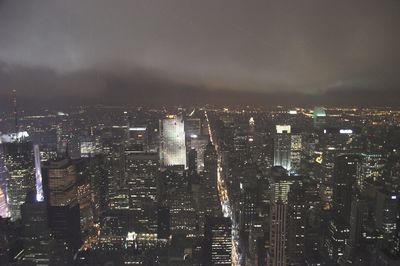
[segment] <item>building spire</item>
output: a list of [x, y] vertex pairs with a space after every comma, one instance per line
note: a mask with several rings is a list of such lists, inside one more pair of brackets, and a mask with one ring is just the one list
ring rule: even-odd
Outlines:
[[14, 111], [15, 127], [15, 133], [18, 133], [19, 131], [18, 119], [17, 106], [17, 92], [14, 88], [12, 92], [13, 96], [13, 103]]

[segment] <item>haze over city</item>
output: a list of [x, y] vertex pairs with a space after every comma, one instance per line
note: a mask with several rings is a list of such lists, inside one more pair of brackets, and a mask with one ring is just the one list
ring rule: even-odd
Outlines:
[[275, 101], [295, 105], [323, 103], [343, 105], [360, 104], [374, 105], [395, 104], [399, 98], [398, 87], [400, 83], [400, 35], [398, 31], [400, 6], [398, 1], [238, 1], [87, 1], [83, 2], [73, 1], [0, 1], [0, 78], [2, 102], [12, 89], [17, 89], [22, 98], [38, 102], [53, 96], [56, 101], [72, 103], [77, 100], [103, 103], [105, 98], [118, 103], [142, 102], [155, 93], [164, 93], [165, 102], [176, 103], [194, 98], [201, 103], [221, 103], [228, 98], [231, 103], [250, 104], [255, 103], [272, 105]]

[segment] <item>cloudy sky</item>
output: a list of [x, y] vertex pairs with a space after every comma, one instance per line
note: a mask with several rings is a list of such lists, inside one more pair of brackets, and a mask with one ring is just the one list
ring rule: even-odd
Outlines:
[[209, 0], [195, 1], [161, 0], [109, 1], [105, 0], [67, 1], [50, 0], [10, 1], [0, 0], [0, 95], [12, 87], [31, 92], [43, 90], [57, 95], [64, 93], [81, 93], [87, 95], [110, 89], [110, 83], [103, 80], [103, 76], [113, 73], [113, 79], [141, 79], [132, 84], [143, 84], [142, 79], [157, 79], [156, 85], [162, 88], [164, 79], [170, 83], [205, 88], [209, 91], [223, 89], [243, 92], [274, 93], [278, 91], [311, 94], [337, 89], [396, 90], [400, 84], [400, 0], [338, 0], [334, 1], [314, 0], [295, 1], [285, 0], [270, 1], [264, 0]]

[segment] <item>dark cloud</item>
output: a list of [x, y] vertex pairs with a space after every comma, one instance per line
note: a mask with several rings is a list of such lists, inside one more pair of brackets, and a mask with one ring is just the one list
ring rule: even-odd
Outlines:
[[[56, 96], [73, 97], [78, 92], [80, 97], [87, 99], [106, 93], [110, 85], [109, 77], [113, 75], [113, 86], [122, 86], [128, 75], [131, 82], [139, 83], [119, 92], [135, 91], [150, 81], [155, 93], [161, 93], [175, 86], [191, 93], [193, 88], [210, 91], [230, 89], [236, 91], [270, 93], [280, 90], [308, 94], [331, 90], [354, 88], [368, 90], [392, 90], [398, 88], [400, 81], [400, 36], [398, 28], [400, 24], [400, 1], [345, 0], [329, 1], [312, 0], [302, 1], [281, 0], [277, 1], [241, 1], [237, 0], [203, 1], [122, 1], [82, 1], [34, 0], [30, 1], [0, 1], [0, 61], [5, 63], [1, 69], [0, 90], [4, 91], [11, 85], [24, 90], [25, 85], [39, 92], [41, 86], [50, 88], [45, 93]], [[18, 81], [11, 81], [14, 76], [20, 77]], [[118, 75], [125, 78], [117, 83]], [[32, 80], [39, 85], [32, 88]], [[123, 68], [123, 74], [117, 74]]]
[[94, 104], [134, 105], [149, 106], [162, 106], [179, 105], [183, 106], [213, 104], [232, 106], [233, 105], [248, 105], [264, 107], [271, 107], [279, 105], [290, 106], [314, 106], [318, 105], [331, 106], [397, 106], [400, 101], [400, 91], [395, 87], [385, 86], [380, 89], [366, 88], [358, 83], [353, 86], [345, 86], [341, 84], [323, 91], [313, 93], [297, 91], [253, 91], [222, 89], [213, 89], [204, 84], [195, 85], [170, 79], [166, 74], [149, 69], [125, 68], [114, 66], [113, 71], [103, 70], [90, 70], [62, 73], [49, 69], [18, 67], [9, 68], [3, 65], [0, 72], [0, 83], [4, 89], [0, 90], [0, 111], [12, 111], [12, 89], [17, 89], [18, 102], [21, 109], [36, 109], [40, 107], [52, 107], [63, 108], [71, 105]]

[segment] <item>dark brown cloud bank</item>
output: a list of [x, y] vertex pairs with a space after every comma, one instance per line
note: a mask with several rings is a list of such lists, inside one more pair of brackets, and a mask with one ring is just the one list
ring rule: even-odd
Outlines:
[[11, 89], [18, 89], [21, 99], [31, 104], [58, 102], [62, 104], [107, 101], [111, 103], [151, 104], [166, 103], [222, 103], [315, 105], [397, 105], [400, 82], [400, 36], [398, 26], [400, 22], [400, 1], [341, 0], [335, 1], [240, 1], [236, 0], [206, 1], [102, 1], [6, 1], [0, 3], [0, 100], [5, 103]]

